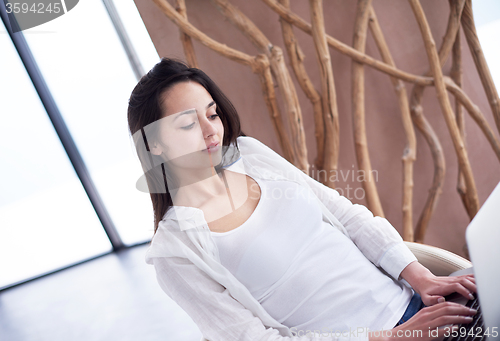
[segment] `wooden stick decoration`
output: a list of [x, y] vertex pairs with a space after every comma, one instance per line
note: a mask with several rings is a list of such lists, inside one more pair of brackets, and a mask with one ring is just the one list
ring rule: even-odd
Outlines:
[[[192, 42], [191, 37], [185, 33], [180, 29], [180, 35], [181, 41], [188, 65], [191, 67], [198, 68], [198, 65]], [[187, 11], [186, 6], [184, 0], [176, 0], [176, 10], [181, 16], [187, 20]]]
[[[293, 70], [297, 80], [301, 88], [313, 106], [313, 112], [315, 127], [315, 133], [317, 154], [314, 163], [316, 170], [322, 170], [324, 161], [324, 147], [325, 139], [322, 100], [321, 96], [315, 88], [306, 71], [303, 62], [305, 56], [300, 47], [293, 31], [293, 25], [289, 23], [282, 18], [280, 18], [280, 23], [285, 46]], [[284, 7], [289, 8], [289, 0], [279, 0]], [[321, 181], [325, 184], [324, 179], [316, 179]]]
[[[442, 68], [448, 58], [456, 40], [456, 38], [460, 28], [460, 20], [462, 15], [466, 0], [450, 0], [450, 12], [446, 31], [442, 41], [442, 43], [438, 53], [441, 67]], [[429, 71], [425, 76], [430, 76], [433, 74]]]
[[284, 100], [285, 108], [289, 121], [289, 125], [293, 138], [292, 143], [295, 159], [295, 165], [308, 174], [309, 172], [309, 165], [307, 157], [307, 149], [305, 139], [301, 109], [295, 87], [285, 64], [284, 57], [281, 48], [274, 46], [250, 19], [236, 7], [226, 0], [213, 0], [220, 12], [250, 40], [263, 53], [267, 55], [270, 61], [270, 66]]
[[[334, 38], [327, 34], [326, 36], [328, 44], [337, 51], [349, 57], [357, 62], [370, 66], [379, 71], [407, 82], [426, 86], [430, 86], [434, 85], [434, 80], [430, 77], [419, 76], [400, 70], [385, 63], [377, 60], [370, 56], [360, 52]], [[312, 26], [296, 14], [289, 9], [284, 7], [275, 0], [261, 0], [264, 2], [283, 19], [292, 24], [306, 33], [312, 36]], [[450, 44], [453, 45], [453, 39]]]
[[466, 2], [461, 20], [464, 33], [477, 69], [487, 97], [499, 132], [500, 132], [500, 99], [485, 58], [476, 32], [472, 10], [471, 0], [467, 0]]
[[[366, 134], [364, 96], [364, 73], [363, 64], [353, 61], [352, 66], [352, 92], [353, 126], [356, 156], [359, 170], [363, 172], [365, 181], [361, 182], [366, 194], [367, 205], [374, 215], [384, 217], [383, 211], [378, 194], [369, 156], [367, 139]], [[358, 0], [357, 11], [354, 28], [353, 47], [364, 54], [366, 41], [366, 35], [368, 27], [368, 22], [371, 4], [371, 0]]]
[[[416, 139], [409, 107], [408, 99], [404, 82], [394, 77], [390, 77], [392, 83], [394, 87], [397, 96], [407, 141], [402, 158], [403, 166], [403, 198], [402, 202], [403, 222], [403, 239], [407, 241], [414, 241], [413, 216], [413, 165], [416, 159]], [[369, 26], [373, 37], [384, 62], [394, 67], [396, 67], [376, 16], [373, 6], [370, 6], [370, 15]]]
[[479, 127], [482, 131], [490, 144], [495, 154], [500, 162], [500, 142], [494, 131], [486, 120], [483, 114], [480, 110], [478, 106], [472, 102], [466, 93], [450, 78], [445, 76], [444, 81], [446, 84], [448, 91], [453, 94], [458, 102], [458, 104], [464, 106], [467, 111], [470, 115], [473, 120], [477, 123]]
[[266, 55], [262, 56], [253, 57], [237, 50], [231, 48], [212, 39], [197, 29], [178, 13], [175, 10], [166, 0], [153, 0], [156, 5], [162, 10], [165, 15], [185, 33], [197, 40], [209, 48], [227, 58], [237, 62], [251, 67], [253, 72], [258, 73], [263, 89], [266, 104], [270, 112], [273, 127], [277, 135], [285, 157], [292, 164], [294, 160], [293, 151], [281, 119], [281, 115], [279, 111], [274, 93], [269, 89], [274, 89], [274, 84], [268, 84], [273, 81], [266, 69], [270, 65]]
[[460, 166], [463, 171], [466, 184], [468, 190], [467, 195], [468, 199], [471, 204], [471, 210], [475, 215], [479, 208], [479, 203], [475, 183], [465, 147], [460, 135], [452, 109], [448, 98], [438, 55], [432, 35], [424, 13], [418, 0], [409, 0], [411, 6], [423, 37], [426, 51], [434, 78], [437, 95], [442, 110], [459, 160]]
[[[439, 197], [441, 194], [444, 181], [444, 177], [446, 169], [444, 154], [440, 141], [432, 127], [424, 115], [422, 107], [423, 106], [410, 102], [410, 111], [412, 116], [412, 120], [424, 137], [430, 149], [434, 165], [434, 171], [432, 183], [424, 208], [415, 227], [414, 238], [416, 242], [423, 243], [425, 234], [431, 217], [437, 205]], [[411, 97], [413, 100], [414, 96]]]
[[[425, 86], [416, 83], [412, 90], [410, 102], [412, 115], [415, 123], [424, 135], [432, 153], [434, 165], [434, 169], [433, 182], [428, 194], [428, 198], [419, 218], [415, 231], [415, 238], [417, 242], [422, 242], [427, 229], [427, 225], [430, 220], [442, 191], [442, 187], [444, 184], [444, 172], [445, 162], [440, 143], [432, 128], [425, 118], [423, 114], [422, 100]], [[447, 59], [453, 45], [454, 40], [460, 27], [460, 17], [464, 6], [465, 0], [450, 1], [450, 14], [448, 20], [447, 28], [439, 52], [440, 67], [442, 67]], [[430, 69], [424, 75], [426, 78], [432, 74]], [[430, 129], [430, 132], [423, 131], [423, 129]]]
[[[462, 67], [460, 31], [458, 31], [453, 45], [452, 54], [452, 67], [450, 73], [451, 78], [459, 88], [461, 88], [463, 79]], [[460, 196], [463, 204], [470, 218], [471, 218], [470, 206], [466, 196], [467, 189], [465, 183], [463, 173], [459, 166], [458, 172], [456, 189]], [[458, 99], [455, 96], [455, 116], [462, 140], [466, 143], [465, 136], [465, 125], [463, 108]], [[451, 0], [450, 1], [451, 6]]]
[[[424, 85], [433, 85], [433, 79], [429, 77], [425, 77], [414, 75], [404, 71], [395, 68], [387, 64], [377, 60], [341, 42], [327, 34], [326, 35], [327, 43], [333, 48], [339, 52], [349, 57], [357, 62], [368, 65], [380, 71], [408, 82]], [[290, 10], [281, 5], [275, 0], [263, 0], [267, 5], [285, 20], [310, 35], [312, 35], [312, 26]]]
[[333, 72], [328, 46], [326, 42], [324, 24], [322, 0], [310, 0], [310, 9], [312, 21], [312, 34], [313, 38], [320, 71], [322, 91], [322, 102], [325, 133], [324, 164], [323, 168], [328, 172], [324, 183], [331, 188], [335, 188], [335, 184], [328, 175], [331, 171], [336, 172], [338, 167], [338, 161], [340, 140], [339, 119]]

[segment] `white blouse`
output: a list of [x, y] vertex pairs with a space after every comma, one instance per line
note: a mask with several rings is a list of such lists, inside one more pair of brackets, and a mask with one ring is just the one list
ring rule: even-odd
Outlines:
[[[159, 285], [182, 309], [186, 311], [198, 326], [205, 339], [215, 341], [294, 340], [298, 341], [329, 340], [368, 340], [367, 334], [356, 331], [343, 335], [301, 336], [292, 329], [276, 320], [252, 295], [246, 286], [241, 283], [221, 262], [218, 248], [201, 210], [193, 207], [175, 206], [168, 210], [158, 227], [146, 255], [146, 263], [154, 265]], [[308, 176], [256, 139], [249, 137], [237, 137], [237, 143], [242, 157], [226, 169], [248, 175], [255, 179], [284, 180], [295, 182], [307, 191], [321, 210], [323, 221], [330, 223], [329, 228], [337, 230], [351, 240], [369, 261], [397, 280], [402, 270], [416, 259], [404, 243], [400, 235], [385, 218], [376, 217], [362, 205], [354, 205], [336, 191], [321, 184]]]
[[322, 219], [321, 209], [309, 198], [306, 190], [294, 182], [255, 179], [261, 190], [261, 197], [252, 215], [239, 227], [224, 233], [210, 232], [218, 248], [221, 262], [239, 281], [247, 287], [252, 295], [274, 319], [294, 330], [320, 330], [333, 333], [366, 328], [373, 330], [391, 329], [400, 319], [409, 303], [412, 295], [411, 289], [387, 276], [364, 256], [350, 239]]

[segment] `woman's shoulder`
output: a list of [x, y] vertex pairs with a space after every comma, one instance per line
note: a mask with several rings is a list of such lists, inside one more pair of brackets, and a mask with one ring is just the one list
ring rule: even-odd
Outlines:
[[275, 151], [259, 140], [255, 138], [248, 136], [239, 136], [237, 139], [238, 150], [239, 149], [242, 156], [250, 157], [255, 157], [256, 159], [263, 160], [265, 159], [275, 161], [280, 161], [286, 160]]
[[167, 211], [163, 217], [159, 224], [160, 229], [160, 225], [164, 228], [170, 227], [170, 228], [174, 227], [182, 231], [192, 227], [205, 225], [206, 223], [203, 212], [201, 209], [195, 207], [181, 206], [171, 206]]
[[259, 140], [253, 137], [249, 136], [241, 136], [237, 137], [237, 141], [238, 147], [242, 147], [253, 148], [251, 147], [258, 148], [265, 148], [270, 149], [270, 148]]
[[180, 206], [172, 206], [167, 212], [159, 223], [146, 254], [146, 262], [152, 265], [152, 259], [156, 257], [185, 257], [185, 252], [187, 248], [194, 250], [193, 243], [187, 234], [182, 232], [193, 229], [194, 232], [201, 232], [206, 230], [207, 226], [202, 212], [199, 208]]

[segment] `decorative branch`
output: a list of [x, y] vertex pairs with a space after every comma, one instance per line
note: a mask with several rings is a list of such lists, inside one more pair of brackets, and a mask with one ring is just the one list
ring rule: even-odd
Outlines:
[[468, 200], [471, 204], [471, 210], [475, 215], [479, 208], [479, 203], [476, 188], [468, 158], [466, 149], [460, 135], [452, 109], [448, 98], [438, 55], [432, 35], [424, 13], [418, 0], [409, 0], [411, 6], [423, 37], [426, 51], [434, 78], [437, 95], [442, 110], [456, 151], [460, 166], [463, 172], [466, 185], [468, 190], [467, 195]]
[[485, 58], [476, 32], [472, 10], [471, 0], [467, 0], [464, 9], [461, 21], [462, 22], [463, 30], [482, 83], [487, 97], [499, 132], [500, 132], [500, 99]]
[[226, 0], [213, 0], [220, 12], [235, 26], [259, 49], [268, 56], [272, 72], [278, 84], [281, 93], [283, 97], [292, 137], [293, 135], [292, 143], [295, 159], [295, 165], [300, 169], [307, 173], [309, 172], [309, 165], [307, 157], [307, 150], [301, 109], [293, 82], [284, 61], [282, 50], [278, 46], [274, 46], [250, 19], [236, 7]]
[[[402, 158], [403, 166], [403, 198], [402, 202], [403, 222], [403, 239], [407, 241], [414, 241], [413, 218], [413, 165], [416, 159], [416, 139], [409, 107], [408, 99], [404, 82], [394, 77], [390, 77], [392, 83], [394, 87], [397, 96], [402, 118], [403, 126], [405, 131], [407, 142]], [[395, 67], [395, 63], [390, 52], [382, 31], [376, 16], [373, 6], [370, 6], [370, 17], [369, 26], [376, 44], [384, 62]]]
[[463, 90], [458, 85], [454, 83], [452, 79], [448, 77], [444, 77], [444, 81], [446, 85], [449, 92], [454, 95], [459, 104], [464, 106], [471, 117], [478, 125], [484, 134], [491, 146], [500, 162], [500, 142], [495, 133], [486, 120], [483, 114], [480, 110], [478, 106], [474, 104]]
[[[286, 159], [293, 164], [293, 152], [287, 136], [276, 100], [275, 87], [272, 77], [271, 72], [269, 58], [265, 55], [261, 54], [256, 56], [255, 61], [254, 71], [259, 77], [264, 98], [268, 111], [271, 115], [271, 122], [273, 123], [273, 127], [281, 145]], [[283, 146], [287, 146], [287, 149], [284, 149]]]
[[[441, 67], [443, 66], [448, 58], [453, 46], [460, 28], [460, 21], [463, 11], [466, 0], [450, 0], [450, 12], [448, 20], [447, 28], [439, 51], [439, 58]], [[430, 69], [426, 75], [427, 77], [432, 75]]]
[[[305, 69], [303, 62], [305, 56], [300, 47], [293, 31], [293, 26], [282, 18], [280, 19], [281, 28], [286, 50], [289, 57], [292, 68], [299, 84], [306, 96], [310, 101], [313, 107], [313, 113], [315, 125], [315, 133], [317, 152], [315, 163], [315, 168], [319, 170], [323, 169], [324, 157], [324, 141], [325, 139], [322, 100], [320, 95], [313, 85]], [[279, 0], [284, 7], [289, 8], [289, 0]]]
[[422, 105], [410, 105], [410, 109], [413, 121], [424, 137], [429, 146], [433, 160], [434, 166], [434, 171], [432, 185], [429, 190], [429, 194], [421, 214], [415, 228], [415, 242], [422, 243], [424, 242], [424, 238], [430, 219], [436, 207], [441, 194], [444, 181], [444, 177], [446, 169], [444, 154], [441, 144], [434, 130], [423, 114]]
[[[462, 73], [462, 65], [460, 31], [458, 31], [453, 45], [452, 54], [452, 67], [450, 73], [451, 78], [460, 89], [462, 86], [463, 75]], [[459, 165], [458, 165], [457, 190], [461, 198], [463, 204], [470, 218], [470, 206], [467, 200], [466, 194], [467, 190], [464, 179], [463, 173]], [[462, 140], [466, 143], [465, 136], [465, 123], [464, 119], [463, 108], [459, 100], [455, 97], [455, 116]], [[450, 1], [450, 5], [453, 3]]]
[[[353, 120], [353, 128], [356, 154], [358, 167], [365, 175], [365, 181], [361, 182], [366, 193], [367, 205], [374, 215], [384, 217], [383, 211], [378, 194], [375, 181], [373, 178], [366, 134], [364, 98], [364, 71], [363, 64], [353, 61], [352, 66], [352, 98]], [[371, 4], [371, 0], [358, 0], [357, 11], [354, 28], [353, 47], [360, 52], [364, 53], [366, 42], [366, 35], [368, 27], [368, 22]]]
[[281, 48], [274, 46], [271, 52], [270, 62], [271, 70], [276, 80], [285, 103], [285, 108], [288, 114], [289, 124], [291, 132], [295, 160], [294, 164], [300, 169], [307, 174], [309, 174], [309, 164], [307, 154], [307, 150], [301, 109], [293, 82], [286, 66]]
[[254, 63], [254, 57], [229, 47], [216, 41], [197, 29], [178, 13], [174, 9], [167, 0], [152, 0], [163, 12], [168, 18], [184, 32], [204, 45], [225, 57], [239, 63], [253, 67]]
[[[323, 9], [322, 0], [310, 0], [310, 9], [313, 26], [312, 34], [315, 46], [316, 53], [320, 70], [322, 93], [323, 114], [325, 131], [324, 164], [323, 168], [327, 171], [328, 175], [330, 171], [337, 171], [340, 138], [338, 110], [333, 72], [328, 46], [326, 42], [324, 24]], [[335, 188], [334, 182], [330, 180], [331, 176], [326, 175], [325, 184], [331, 188]]]
[[[428, 195], [428, 199], [422, 212], [415, 230], [416, 241], [422, 242], [427, 228], [427, 223], [429, 222], [432, 215], [444, 182], [444, 168], [445, 162], [439, 141], [432, 128], [425, 118], [423, 114], [422, 100], [425, 87], [424, 85], [416, 84], [412, 91], [410, 100], [412, 115], [415, 123], [425, 136], [430, 148], [433, 156], [434, 168], [433, 183]], [[460, 26], [460, 17], [464, 6], [465, 0], [460, 0], [456, 1], [452, 0], [450, 3], [450, 12], [446, 31], [439, 52], [439, 57], [440, 67], [442, 67], [447, 59]], [[426, 77], [432, 74], [430, 68], [424, 75]], [[427, 133], [421, 129], [431, 129]]]
[[[192, 42], [191, 37], [185, 33], [180, 29], [180, 35], [181, 41], [186, 58], [188, 63], [190, 67], [198, 68], [198, 65]], [[183, 18], [187, 20], [187, 12], [185, 2], [184, 0], [176, 0], [176, 10]]]
[[[395, 68], [385, 63], [379, 61], [347, 45], [328, 35], [326, 35], [327, 42], [332, 48], [345, 55], [357, 62], [368, 65], [382, 72], [398, 78], [408, 82], [424, 85], [433, 85], [433, 78], [427, 77], [417, 76]], [[306, 33], [312, 36], [312, 26], [289, 9], [281, 5], [275, 0], [262, 0], [283, 19], [292, 24]]]

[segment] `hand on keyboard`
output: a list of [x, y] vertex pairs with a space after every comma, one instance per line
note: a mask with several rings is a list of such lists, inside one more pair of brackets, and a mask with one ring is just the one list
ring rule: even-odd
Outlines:
[[[406, 322], [392, 330], [392, 340], [411, 341], [422, 341], [439, 340], [443, 338], [450, 329], [450, 325], [466, 324], [470, 323], [477, 311], [466, 306], [451, 302], [443, 302], [422, 309]], [[448, 326], [448, 330], [440, 327]]]
[[477, 292], [477, 288], [475, 283], [475, 279], [473, 275], [466, 275], [450, 277], [444, 276], [436, 276], [418, 262], [412, 262], [401, 273], [401, 277], [405, 279], [421, 297], [423, 302], [427, 307], [445, 301], [444, 296], [456, 292], [468, 299], [473, 299], [473, 294]]

